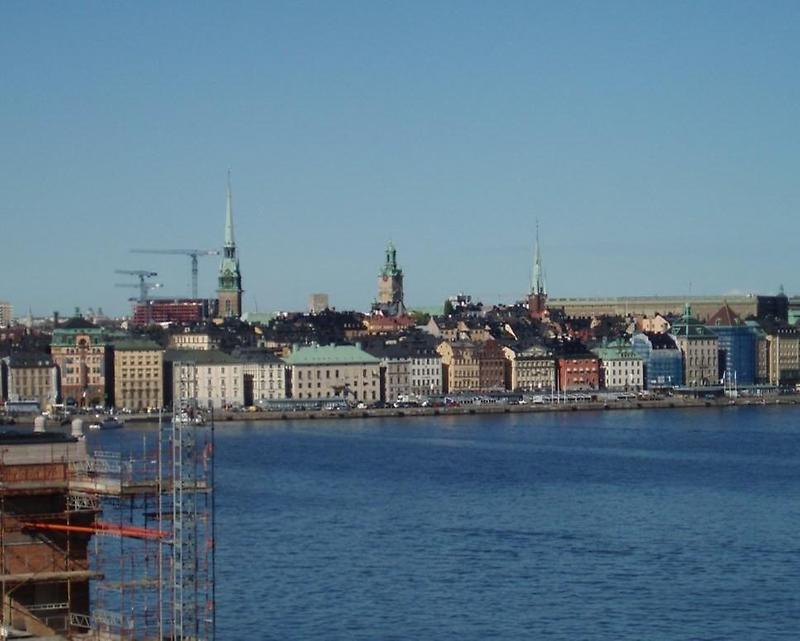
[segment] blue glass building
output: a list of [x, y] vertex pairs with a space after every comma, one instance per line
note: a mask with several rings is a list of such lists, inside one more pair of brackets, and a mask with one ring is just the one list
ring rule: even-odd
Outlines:
[[722, 379], [729, 384], [753, 385], [756, 381], [756, 352], [757, 334], [755, 330], [747, 324], [726, 304], [715, 314], [709, 318], [707, 325], [718, 337], [719, 361], [719, 367]]
[[646, 390], [661, 387], [669, 387], [683, 384], [683, 356], [675, 343], [669, 335], [648, 332], [635, 334], [631, 340], [632, 349], [644, 362], [644, 380]]

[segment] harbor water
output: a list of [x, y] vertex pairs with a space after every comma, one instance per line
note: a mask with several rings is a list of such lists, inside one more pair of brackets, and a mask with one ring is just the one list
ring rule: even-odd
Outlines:
[[[663, 640], [746, 640], [797, 639], [800, 632], [800, 408], [741, 407], [687, 410], [596, 412], [272, 422], [225, 422], [216, 425], [217, 639], [328, 640], [442, 639]], [[129, 425], [121, 431], [88, 435], [92, 444], [135, 443], [154, 427]]]

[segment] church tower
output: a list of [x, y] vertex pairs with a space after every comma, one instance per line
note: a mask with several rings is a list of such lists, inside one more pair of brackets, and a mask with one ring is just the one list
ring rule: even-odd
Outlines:
[[224, 238], [223, 257], [220, 267], [218, 281], [218, 316], [224, 318], [239, 318], [241, 314], [242, 291], [241, 284], [241, 277], [234, 235], [232, 213], [232, 200], [229, 171], [227, 189], [227, 200]]
[[538, 223], [537, 221], [534, 262], [531, 289], [528, 299], [529, 314], [532, 319], [539, 320], [545, 315], [547, 295], [545, 281], [543, 273], [539, 240]]
[[390, 316], [399, 316], [405, 313], [403, 298], [403, 271], [397, 266], [396, 249], [391, 241], [386, 248], [385, 263], [378, 276], [378, 289], [377, 308]]

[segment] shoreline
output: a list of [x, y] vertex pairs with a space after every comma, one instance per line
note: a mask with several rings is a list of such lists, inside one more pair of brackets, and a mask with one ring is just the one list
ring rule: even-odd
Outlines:
[[[215, 424], [233, 421], [261, 422], [327, 419], [362, 419], [396, 417], [461, 416], [484, 414], [502, 414], [595, 411], [665, 410], [672, 409], [786, 406], [800, 406], [800, 398], [793, 395], [789, 397], [780, 397], [736, 399], [713, 399], [677, 398], [645, 400], [570, 402], [550, 404], [530, 404], [522, 405], [500, 404], [483, 404], [440, 407], [414, 407], [374, 409], [234, 412], [223, 412], [214, 415]], [[152, 414], [126, 416], [125, 422], [152, 422], [158, 418]]]

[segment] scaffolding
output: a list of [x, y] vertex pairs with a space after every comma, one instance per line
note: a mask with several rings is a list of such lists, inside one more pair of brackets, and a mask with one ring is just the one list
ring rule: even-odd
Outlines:
[[183, 420], [179, 411], [169, 420], [159, 420], [158, 430], [145, 436], [137, 454], [105, 451], [86, 452], [85, 440], [77, 439], [58, 441], [59, 450], [39, 446], [18, 452], [13, 466], [4, 461], [14, 446], [0, 448], [0, 560], [3, 628], [42, 636], [103, 641], [214, 641], [214, 571], [213, 420], [207, 425]]

